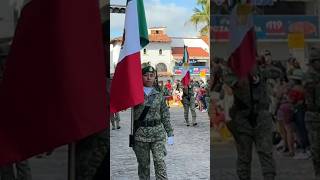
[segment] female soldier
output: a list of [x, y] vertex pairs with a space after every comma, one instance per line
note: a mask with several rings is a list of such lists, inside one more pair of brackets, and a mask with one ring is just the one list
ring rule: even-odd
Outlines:
[[166, 142], [166, 134], [168, 137], [168, 144], [173, 146], [173, 129], [170, 122], [170, 114], [164, 98], [161, 92], [158, 91], [155, 87], [156, 74], [156, 70], [151, 66], [147, 66], [142, 69], [144, 90], [144, 103], [134, 107], [134, 144], [133, 149], [136, 155], [138, 164], [138, 174], [140, 180], [150, 180], [150, 151], [152, 152], [154, 163], [156, 179], [159, 180], [164, 180], [168, 179], [166, 171], [166, 165], [164, 159], [166, 155], [165, 140]]

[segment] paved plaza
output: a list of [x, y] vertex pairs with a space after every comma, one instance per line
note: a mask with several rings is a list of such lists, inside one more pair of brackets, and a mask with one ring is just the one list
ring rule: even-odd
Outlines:
[[43, 158], [38, 158], [34, 157], [29, 160], [31, 168], [32, 174], [32, 180], [67, 180], [68, 178], [68, 147], [66, 146], [62, 146], [62, 147], [55, 149], [55, 150], [52, 155], [48, 156], [43, 156]]
[[[170, 107], [171, 119], [174, 129], [174, 146], [167, 147], [168, 154], [166, 157], [167, 169], [168, 176], [170, 180], [194, 180], [209, 179], [210, 169], [210, 156], [209, 152], [210, 148], [210, 139], [209, 122], [207, 113], [204, 113], [197, 111], [197, 116], [198, 126], [194, 127], [187, 127], [184, 123], [183, 112], [183, 108], [176, 108]], [[132, 149], [128, 147], [128, 137], [130, 130], [130, 111], [120, 112], [121, 123], [121, 130], [112, 130], [110, 134], [111, 138], [110, 140], [111, 156], [111, 180], [133, 180], [138, 179], [137, 170], [137, 164], [135, 155]], [[154, 169], [152, 164], [151, 167], [151, 175], [154, 180]]]
[[[212, 167], [211, 176], [211, 180], [237, 180], [236, 169], [236, 150], [234, 142], [232, 140], [223, 142], [216, 142], [213, 136], [213, 143], [211, 143], [211, 159], [210, 163]], [[313, 180], [312, 175], [313, 171], [312, 168], [312, 164], [311, 160], [295, 160], [291, 158], [283, 156], [280, 152], [275, 151], [274, 156], [276, 161], [277, 175], [276, 180]], [[253, 150], [254, 154], [253, 156], [252, 173], [252, 180], [263, 180], [261, 173], [260, 165], [258, 157], [256, 154], [255, 150]]]
[[[206, 113], [197, 112], [199, 125], [196, 127], [186, 127], [183, 121], [183, 108], [170, 108], [172, 122], [175, 129], [174, 146], [167, 147], [168, 153], [166, 158], [169, 180], [188, 180], [209, 179], [210, 169], [210, 163], [212, 168], [211, 175], [211, 180], [237, 180], [236, 171], [236, 155], [235, 146], [232, 141], [219, 141], [215, 140], [211, 145], [211, 157], [209, 152], [210, 146], [209, 134], [210, 134], [208, 118]], [[110, 162], [111, 180], [133, 180], [138, 179], [137, 172], [137, 162], [133, 151], [128, 146], [128, 137], [130, 130], [130, 111], [120, 112], [121, 124], [121, 130], [110, 130], [110, 136], [111, 158]], [[67, 180], [68, 169], [67, 158], [67, 146], [63, 146], [54, 150], [52, 155], [41, 158], [31, 158], [30, 161], [33, 176], [33, 180]], [[296, 160], [283, 156], [276, 151], [274, 155], [276, 160], [277, 170], [278, 175], [276, 180], [312, 180], [312, 165], [311, 160]], [[252, 170], [252, 180], [262, 180], [260, 166], [257, 155], [254, 152]], [[153, 166], [151, 163], [151, 173], [154, 178]]]

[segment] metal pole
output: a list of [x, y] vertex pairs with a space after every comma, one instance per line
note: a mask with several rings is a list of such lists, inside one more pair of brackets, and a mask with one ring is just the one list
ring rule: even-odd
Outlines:
[[76, 144], [74, 143], [72, 143], [68, 145], [68, 180], [76, 180]]
[[133, 125], [134, 119], [134, 110], [132, 106], [131, 109], [131, 135], [133, 135], [133, 127], [134, 123]]

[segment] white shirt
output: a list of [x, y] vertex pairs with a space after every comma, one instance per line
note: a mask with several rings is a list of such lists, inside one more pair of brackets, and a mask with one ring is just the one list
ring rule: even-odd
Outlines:
[[153, 87], [144, 87], [144, 92], [148, 97], [149, 95], [153, 89]]

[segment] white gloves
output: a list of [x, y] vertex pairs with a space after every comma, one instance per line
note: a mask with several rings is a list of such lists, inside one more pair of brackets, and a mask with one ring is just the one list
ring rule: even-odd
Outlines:
[[171, 137], [168, 137], [168, 145], [173, 145], [174, 144], [174, 140], [172, 135]]

